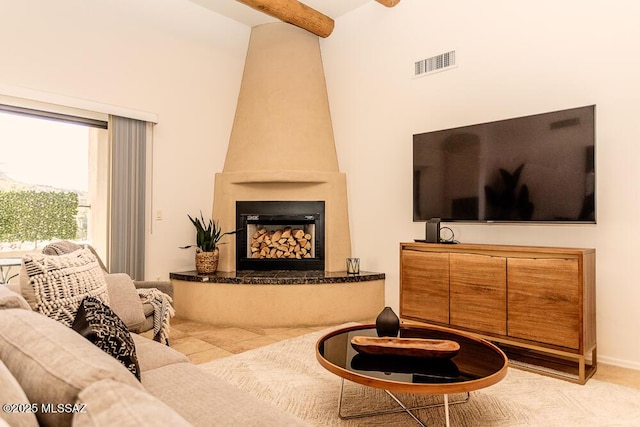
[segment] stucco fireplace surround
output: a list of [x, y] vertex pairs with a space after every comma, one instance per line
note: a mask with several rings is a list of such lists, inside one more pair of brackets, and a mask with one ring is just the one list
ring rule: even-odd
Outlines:
[[[189, 272], [173, 274], [176, 311], [189, 319], [219, 324], [289, 326], [294, 325], [314, 325], [374, 318], [384, 305], [384, 274], [363, 271], [358, 275], [348, 275], [345, 270], [345, 259], [351, 256], [346, 175], [339, 170], [318, 37], [289, 24], [276, 23], [257, 26], [252, 29], [236, 112], [223, 171], [215, 175], [213, 216], [225, 230], [237, 229], [239, 220], [238, 203], [268, 204], [272, 202], [322, 203], [324, 209], [322, 231], [323, 236], [313, 235], [317, 245], [313, 246], [315, 262], [290, 264], [263, 260], [248, 263], [247, 235], [242, 232], [222, 246], [217, 274], [208, 276], [200, 276]], [[282, 212], [286, 216], [294, 216], [301, 212]], [[305, 263], [312, 268], [297, 268]]]

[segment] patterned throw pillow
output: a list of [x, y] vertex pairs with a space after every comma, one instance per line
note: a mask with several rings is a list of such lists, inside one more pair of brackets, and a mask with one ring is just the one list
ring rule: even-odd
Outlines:
[[81, 302], [75, 319], [72, 326], [73, 329], [98, 347], [119, 361], [140, 380], [140, 369], [136, 354], [134, 341], [125, 324], [109, 307], [96, 298], [88, 297]]
[[97, 252], [91, 245], [87, 245], [81, 246], [75, 243], [70, 241], [63, 240], [61, 241], [56, 241], [49, 244], [42, 249], [42, 253], [48, 255], [61, 255], [71, 253], [84, 247], [85, 248], [89, 249], [96, 258], [100, 266], [105, 273], [109, 273], [106, 267], [97, 253]]
[[73, 323], [80, 302], [87, 296], [96, 297], [106, 304], [109, 302], [105, 278], [97, 260], [90, 250], [84, 248], [71, 253], [60, 255], [28, 254], [23, 257], [23, 262], [26, 280], [21, 280], [21, 287], [22, 293], [33, 309], [68, 326]]

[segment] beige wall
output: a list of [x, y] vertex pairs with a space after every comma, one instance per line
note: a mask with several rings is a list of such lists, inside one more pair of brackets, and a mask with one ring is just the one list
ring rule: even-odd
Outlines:
[[[449, 224], [460, 241], [466, 242], [593, 247], [597, 249], [597, 311], [599, 356], [601, 360], [640, 368], [640, 342], [628, 338], [638, 336], [640, 288], [633, 266], [637, 264], [640, 233], [640, 200], [636, 195], [636, 185], [640, 180], [640, 146], [636, 141], [640, 132], [640, 81], [638, 74], [637, 41], [640, 35], [636, 21], [640, 8], [633, 0], [605, 3], [573, 0], [525, 2], [481, 1], [432, 2], [405, 0], [391, 10], [373, 2], [338, 20], [333, 35], [321, 42], [340, 168], [347, 174], [353, 256], [360, 256], [363, 269], [386, 272], [386, 304], [398, 307], [398, 242], [424, 237], [424, 223], [412, 223], [412, 134], [597, 103], [597, 181], [598, 224], [594, 226], [518, 226]], [[413, 62], [453, 49], [457, 51], [459, 65], [456, 69], [413, 80]], [[383, 226], [385, 233], [371, 232]]]

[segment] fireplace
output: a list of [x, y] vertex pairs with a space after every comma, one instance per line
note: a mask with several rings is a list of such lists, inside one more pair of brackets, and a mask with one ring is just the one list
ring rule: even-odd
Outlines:
[[[374, 318], [384, 305], [384, 275], [377, 273], [348, 274], [345, 270], [345, 259], [352, 256], [348, 213], [346, 175], [339, 170], [318, 38], [284, 21], [252, 27], [237, 107], [223, 171], [215, 174], [213, 216], [224, 230], [242, 229], [241, 233], [224, 240], [228, 244], [221, 245], [218, 271], [213, 275], [199, 275], [192, 271], [185, 275], [173, 274], [175, 309], [186, 319], [221, 325], [273, 327], [311, 326]], [[263, 242], [268, 231], [270, 241], [279, 229], [278, 241], [283, 239], [280, 258], [272, 258], [278, 255], [278, 247], [268, 259]]]
[[236, 201], [236, 229], [240, 230], [236, 236], [236, 266], [238, 270], [325, 270], [324, 232], [325, 218], [325, 201]]
[[[223, 171], [215, 176], [213, 216], [224, 230], [254, 228], [254, 222], [266, 221], [270, 226], [289, 225], [292, 231], [301, 229], [305, 235], [311, 233], [312, 257], [276, 259], [272, 258], [252, 258], [250, 237], [244, 232], [221, 247], [218, 270], [226, 272], [245, 271], [261, 269], [306, 269], [336, 272], [345, 271], [345, 259], [351, 256], [351, 247], [348, 212], [346, 176], [339, 168], [318, 38], [294, 26], [280, 22], [252, 27], [237, 107]], [[237, 201], [324, 201], [324, 208], [285, 209], [274, 212], [257, 211], [252, 209], [236, 211]], [[322, 218], [313, 218], [314, 226], [304, 217], [322, 213]], [[295, 217], [268, 218], [264, 215], [291, 215]], [[258, 208], [267, 207], [269, 203], [255, 202]], [[239, 212], [259, 217], [239, 217]], [[291, 207], [299, 202], [286, 202]], [[278, 220], [290, 224], [277, 224]]]

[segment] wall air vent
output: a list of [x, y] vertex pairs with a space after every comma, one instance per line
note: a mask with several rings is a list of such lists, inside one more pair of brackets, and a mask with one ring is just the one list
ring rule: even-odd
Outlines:
[[414, 77], [419, 77], [450, 69], [456, 67], [456, 51], [450, 51], [432, 57], [415, 62]]

